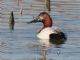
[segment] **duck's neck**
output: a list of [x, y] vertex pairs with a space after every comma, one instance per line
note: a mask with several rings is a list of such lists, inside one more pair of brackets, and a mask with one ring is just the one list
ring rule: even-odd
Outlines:
[[46, 18], [43, 22], [43, 28], [52, 27], [52, 19], [50, 18]]
[[52, 19], [48, 20], [43, 21], [43, 26], [41, 30], [39, 31], [40, 33], [42, 29], [43, 31], [43, 29], [48, 27], [52, 27]]

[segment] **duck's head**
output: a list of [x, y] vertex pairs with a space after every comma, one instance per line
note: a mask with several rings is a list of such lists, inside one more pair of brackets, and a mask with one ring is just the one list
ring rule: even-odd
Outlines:
[[37, 17], [32, 20], [33, 21], [27, 22], [30, 24], [31, 23], [42, 22], [45, 28], [46, 27], [52, 27], [52, 19], [48, 13], [46, 12], [41, 12]]

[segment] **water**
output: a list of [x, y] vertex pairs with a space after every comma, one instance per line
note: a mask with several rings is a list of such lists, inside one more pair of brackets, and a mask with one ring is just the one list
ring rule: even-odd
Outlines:
[[[44, 10], [44, 9], [39, 10], [39, 8], [37, 9], [33, 8], [35, 9], [30, 9], [30, 5], [25, 3], [26, 4], [20, 5], [18, 6], [16, 2], [16, 0], [0, 0], [0, 60], [41, 60], [42, 58], [42, 50], [40, 45], [36, 36], [37, 31], [38, 32], [42, 25], [41, 23], [32, 24], [30, 25], [26, 24], [26, 22], [31, 20], [33, 17], [34, 16]], [[50, 14], [52, 16], [54, 23], [54, 25], [59, 27], [63, 31], [67, 34], [68, 39], [66, 43], [60, 48], [55, 48], [51, 47], [51, 48], [47, 50], [47, 60], [80, 60], [80, 16], [79, 18], [80, 14], [80, 1], [78, 0], [51, 0], [52, 2], [51, 1], [51, 6], [52, 10]], [[10, 31], [9, 28], [9, 23], [8, 25], [10, 11], [11, 11], [13, 10], [15, 15], [15, 19], [16, 23], [15, 24], [14, 31]], [[43, 7], [45, 4], [46, 3], [39, 2], [35, 4], [36, 3], [32, 0], [28, 1], [29, 0], [21, 0], [24, 2], [29, 2], [33, 1], [33, 6], [36, 6], [36, 4]], [[21, 16], [19, 11], [19, 7], [20, 9], [21, 7], [25, 8], [29, 8], [29, 10], [24, 9], [23, 11], [23, 15]], [[60, 55], [59, 53], [60, 51]]]

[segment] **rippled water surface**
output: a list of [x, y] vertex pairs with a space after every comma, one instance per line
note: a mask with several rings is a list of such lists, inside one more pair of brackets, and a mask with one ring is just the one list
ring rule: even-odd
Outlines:
[[[38, 32], [42, 25], [41, 23], [32, 24], [30, 25], [26, 24], [26, 22], [31, 20], [31, 19], [42, 11], [44, 11], [45, 2], [43, 3], [44, 2], [39, 2], [39, 0], [38, 1], [32, 0], [21, 0], [19, 1], [23, 3], [18, 4], [18, 1], [16, 0], [0, 0], [0, 60], [42, 60], [42, 50], [39, 42], [38, 41], [38, 40], [36, 36], [37, 32]], [[80, 60], [80, 1], [78, 0], [51, 0], [51, 10], [50, 15], [52, 16], [54, 25], [59, 27], [63, 31], [67, 34], [68, 39], [66, 43], [60, 48], [54, 48], [52, 47], [47, 50], [47, 60]], [[8, 25], [10, 15], [10, 11], [14, 11], [15, 19], [15, 24], [14, 31], [10, 31], [9, 28], [9, 23]], [[21, 17], [20, 12], [20, 8], [21, 8], [23, 9], [23, 13]], [[32, 3], [32, 8], [31, 6]], [[36, 6], [40, 6], [38, 7]], [[41, 9], [40, 7], [41, 6]], [[58, 53], [59, 52], [61, 53]]]

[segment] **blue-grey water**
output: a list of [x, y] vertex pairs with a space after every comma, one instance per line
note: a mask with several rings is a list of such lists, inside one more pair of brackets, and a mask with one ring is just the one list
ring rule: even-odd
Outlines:
[[[40, 13], [40, 12], [45, 11], [45, 2], [41, 2], [38, 0], [20, 0], [21, 3], [19, 4], [18, 5], [17, 0], [0, 0], [0, 60], [42, 60], [42, 50], [39, 42], [38, 41], [37, 37], [36, 36], [37, 33], [42, 26], [42, 24], [41, 23], [31, 24], [27, 24], [25, 23], [33, 19], [33, 16], [35, 16]], [[58, 27], [67, 34], [68, 39], [67, 40], [65, 44], [63, 44], [61, 48], [54, 48], [52, 47], [47, 50], [47, 60], [80, 60], [80, 0], [51, 0], [51, 10], [50, 14], [53, 19], [53, 21], [54, 25]], [[14, 31], [10, 31], [9, 28], [9, 23], [8, 25], [10, 15], [10, 11], [14, 11], [15, 20], [15, 24]], [[23, 10], [22, 17], [20, 14], [20, 8], [24, 9]]]

